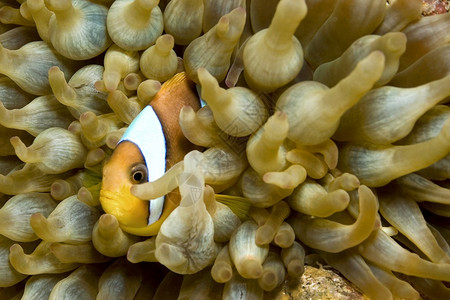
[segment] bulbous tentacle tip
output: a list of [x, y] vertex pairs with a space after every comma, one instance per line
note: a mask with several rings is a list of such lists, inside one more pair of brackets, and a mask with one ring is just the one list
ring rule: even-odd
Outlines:
[[364, 185], [360, 185], [358, 188], [358, 192], [360, 200], [360, 207], [361, 205], [361, 204], [365, 204], [366, 202], [371, 204], [375, 203], [376, 207], [377, 207], [376, 210], [378, 210], [378, 200], [374, 193], [368, 186]]
[[280, 129], [286, 129], [284, 128], [289, 126], [287, 125], [286, 125], [288, 120], [288, 116], [286, 112], [282, 111], [276, 111], [273, 115], [273, 117], [274, 121], [279, 122], [280, 122], [280, 125], [284, 126]]
[[296, 148], [286, 153], [286, 159], [292, 163], [301, 165], [305, 169], [309, 177], [316, 179], [319, 179], [325, 176], [328, 170], [327, 165], [323, 159], [319, 157], [308, 151]]
[[54, 226], [58, 224], [51, 224], [45, 216], [44, 216], [40, 213], [34, 213], [30, 218], [30, 224], [34, 232], [41, 238], [45, 240], [48, 234], [52, 231], [52, 227], [54, 227], [53, 229], [57, 228], [59, 226]]
[[51, 66], [53, 67], [49, 68], [48, 73], [50, 77], [50, 74], [56, 74], [60, 72], [58, 71], [61, 71], [59, 67], [57, 66]]
[[333, 191], [338, 189], [342, 189], [346, 191], [351, 191], [356, 189], [360, 187], [360, 182], [358, 178], [354, 175], [349, 173], [343, 173], [343, 174], [336, 178], [330, 185], [328, 189], [329, 191]]
[[201, 123], [197, 114], [191, 106], [184, 106], [180, 109], [179, 118], [179, 123], [182, 131], [185, 136], [191, 143], [202, 146], [210, 146], [214, 144], [215, 140], [215, 136], [212, 136], [211, 130], [207, 130]]
[[95, 89], [100, 92], [107, 92], [107, 90], [105, 84], [103, 80], [99, 80], [94, 83], [94, 85]]
[[67, 129], [74, 134], [79, 135], [81, 132], [81, 125], [79, 121], [78, 120], [74, 120], [76, 121], [71, 122], [68, 127]]
[[211, 275], [215, 281], [221, 283], [225, 283], [231, 280], [233, 274], [232, 267], [228, 264], [224, 262], [220, 262], [216, 264], [215, 263], [211, 270]]
[[59, 179], [52, 183], [52, 184], [50, 188], [50, 193], [53, 199], [57, 200], [62, 200], [70, 196], [71, 191], [71, 187], [69, 183], [68, 182], [64, 180]]
[[52, 184], [50, 188], [50, 193], [55, 200], [56, 197], [56, 200], [60, 198], [59, 195], [64, 195], [66, 190], [67, 192], [69, 189], [69, 182], [68, 184], [65, 180], [59, 179], [52, 183]]
[[127, 256], [127, 260], [133, 264], [142, 262], [143, 260], [141, 256], [142, 255], [141, 253], [137, 253], [132, 246], [128, 249]]
[[59, 101], [63, 104], [67, 104], [71, 102], [75, 101], [77, 96], [75, 90], [71, 87], [68, 84], [65, 77], [64, 72], [63, 73], [58, 66], [54, 66], [49, 69], [48, 74], [49, 83], [52, 90], [54, 94], [58, 101]]
[[207, 70], [205, 67], [201, 67], [197, 69], [197, 75], [199, 78], [200, 84], [203, 86], [205, 82], [207, 82], [212, 77], [213, 77]]
[[219, 84], [216, 78], [210, 74], [210, 73], [206, 68], [202, 67], [197, 70], [197, 74], [199, 81], [200, 84], [202, 88], [201, 91], [201, 97], [210, 105], [214, 105], [217, 101], [219, 96], [218, 94], [218, 90], [220, 90]]
[[273, 206], [272, 211], [266, 221], [262, 226], [257, 229], [255, 239], [256, 245], [261, 246], [266, 245], [273, 241], [276, 234], [284, 220], [284, 219], [288, 217], [290, 213], [290, 207], [285, 201], [281, 201]]
[[219, 20], [216, 26], [217, 26], [216, 29], [217, 35], [220, 37], [225, 37], [229, 30], [230, 24], [230, 19], [228, 15], [223, 15]]
[[283, 222], [278, 229], [273, 240], [274, 244], [282, 248], [282, 249], [291, 247], [293, 244], [295, 240], [295, 233], [293, 229], [287, 222], [283, 221]]
[[341, 189], [337, 189], [337, 190], [329, 192], [325, 197], [330, 197], [336, 204], [336, 209], [338, 209], [340, 211], [345, 209], [348, 205], [350, 201], [350, 197], [348, 193], [345, 190]]
[[264, 130], [264, 135], [271, 140], [277, 145], [280, 145], [284, 141], [288, 134], [289, 129], [289, 125], [288, 116], [285, 112], [281, 111], [276, 111], [267, 121], [263, 126]]
[[155, 256], [157, 259], [159, 261], [167, 267], [175, 268], [179, 266], [186, 265], [188, 261], [187, 257], [183, 255], [180, 251], [176, 249], [176, 247], [167, 243], [161, 243], [161, 244], [157, 246], [155, 252]]
[[82, 130], [83, 129], [92, 127], [93, 128], [97, 126], [98, 125], [98, 121], [96, 115], [92, 111], [88, 111], [81, 114], [79, 119]]
[[126, 75], [123, 80], [123, 84], [126, 89], [130, 91], [136, 91], [139, 86], [143, 81], [144, 79], [142, 75], [143, 74], [133, 72]]
[[307, 176], [307, 172], [305, 168], [300, 165], [294, 164], [289, 167], [285, 170], [281, 172], [268, 172], [264, 174], [262, 179], [266, 183], [275, 185], [283, 189], [292, 189], [296, 187], [300, 184], [305, 180]]
[[33, 22], [29, 20], [22, 15], [20, 11], [20, 9], [6, 5], [0, 8], [0, 21], [4, 24], [17, 24], [21, 25], [32, 26]]
[[107, 91], [112, 92], [116, 91], [117, 88], [119, 84], [121, 77], [120, 73], [118, 71], [108, 70], [110, 71], [105, 71], [103, 75], [103, 81], [104, 87]]
[[[122, 91], [116, 90], [117, 86], [116, 84], [114, 88], [112, 85], [110, 85], [109, 88], [113, 88], [108, 95], [108, 98], [106, 99], [108, 102], [109, 103], [113, 101], [114, 100], [118, 101], [129, 100], [125, 98], [127, 97], [126, 96]], [[108, 87], [108, 85], [105, 80], [105, 75], [108, 76], [113, 74], [110, 72], [106, 74], [103, 74], [103, 81], [105, 81], [105, 85], [107, 89]], [[116, 75], [121, 76], [120, 75], [116, 73]], [[120, 82], [120, 77], [118, 78]], [[110, 84], [113, 84], [114, 85], [111, 81]], [[112, 79], [112, 78], [113, 77], [109, 78]]]
[[130, 252], [131, 246], [128, 250], [128, 251], [126, 256], [128, 261], [134, 264], [137, 263], [141, 262], [142, 261], [139, 256], [139, 255], [136, 254], [133, 250], [131, 251]]
[[88, 152], [85, 162], [85, 167], [91, 167], [96, 165], [103, 161], [105, 159], [106, 155], [105, 151], [101, 148], [95, 148], [97, 149], [93, 149]]
[[104, 234], [108, 234], [113, 231], [117, 230], [119, 227], [119, 223], [117, 219], [114, 215], [108, 214], [103, 214], [99, 219], [98, 228], [99, 232]]
[[405, 34], [401, 32], [390, 32], [385, 35], [382, 37], [386, 39], [386, 43], [387, 47], [391, 52], [395, 52], [402, 53], [406, 50], [406, 46], [407, 38]]
[[249, 279], [256, 279], [261, 277], [263, 273], [263, 268], [260, 262], [259, 261], [252, 258], [248, 258], [243, 261], [238, 269], [239, 274], [243, 277]]
[[138, 263], [143, 261], [141, 255], [142, 255], [141, 251], [138, 251], [137, 247], [136, 249], [136, 244], [140, 244], [138, 243], [131, 245], [128, 250], [126, 256], [128, 261], [134, 264], [137, 263]]
[[10, 142], [14, 149], [16, 154], [22, 162], [34, 163], [39, 161], [39, 158], [32, 154], [34, 153], [28, 149], [18, 136], [15, 136], [10, 138]]
[[155, 255], [156, 246], [155, 242], [156, 238], [154, 237], [141, 242], [139, 242], [132, 245], [128, 248], [127, 255], [127, 259], [132, 263], [137, 263], [145, 261], [148, 262], [157, 262]]
[[146, 199], [145, 195], [148, 193], [153, 193], [153, 186], [143, 187], [145, 186], [139, 185], [132, 185], [130, 189], [131, 194], [142, 200]]
[[116, 131], [110, 132], [107, 135], [105, 141], [106, 146], [110, 149], [114, 150], [118, 144], [123, 134], [127, 128], [128, 127], [124, 127]]
[[163, 53], [169, 53], [173, 48], [175, 43], [174, 40], [173, 36], [169, 34], [164, 34], [157, 38], [155, 45], [157, 49]]
[[9, 252], [9, 259], [14, 268], [18, 267], [17, 266], [25, 264], [25, 254], [24, 249], [19, 245], [21, 244], [14, 244], [10, 247]]
[[331, 139], [327, 139], [327, 140], [319, 144], [311, 146], [304, 146], [307, 150], [313, 153], [318, 153], [322, 154], [323, 158], [324, 161], [330, 170], [334, 170], [337, 166], [339, 152], [338, 154], [338, 148], [334, 141]]
[[[239, 30], [240, 31], [242, 31], [242, 28], [239, 28], [244, 25], [246, 17], [246, 9], [243, 7], [236, 7], [238, 8], [234, 8], [228, 15], [231, 21], [231, 23], [235, 25]], [[241, 33], [239, 32], [239, 36]]]
[[246, 15], [246, 11], [243, 7], [239, 7], [234, 9], [229, 13], [221, 17], [218, 22], [216, 26], [216, 32], [217, 36], [221, 39], [229, 39], [233, 40], [239, 38], [242, 33], [243, 28], [245, 23]]
[[180, 116], [183, 115], [183, 116], [187, 116], [193, 113], [195, 114], [194, 109], [190, 106], [187, 105], [183, 106], [180, 110]]
[[33, 25], [34, 21], [33, 18], [28, 7], [28, 5], [26, 1], [25, 1], [20, 5], [19, 10], [19, 12], [22, 17], [27, 21], [31, 21]]
[[137, 91], [138, 98], [142, 103], [147, 104], [151, 101], [154, 96], [158, 93], [161, 88], [162, 85], [160, 81], [150, 79], [144, 81], [138, 86]]
[[81, 187], [78, 191], [77, 196], [80, 201], [90, 206], [94, 206], [99, 205], [101, 204], [95, 199], [90, 191], [85, 187]]
[[278, 279], [276, 274], [272, 272], [264, 272], [262, 276], [258, 279], [258, 282], [261, 288], [266, 291], [271, 291], [277, 286], [278, 282], [279, 279]]
[[301, 276], [304, 273], [305, 269], [304, 265], [304, 261], [298, 260], [297, 259], [289, 262], [289, 263], [287, 266], [287, 270], [289, 275], [293, 278], [297, 278]]
[[280, 1], [277, 7], [277, 13], [286, 18], [290, 17], [295, 18], [296, 22], [298, 22], [303, 19], [306, 15], [307, 11], [307, 6], [304, 0], [300, 1], [296, 0], [284, 0]]
[[244, 7], [239, 7], [234, 9], [229, 13], [225, 15], [220, 18], [217, 24], [217, 35], [221, 38], [234, 39], [239, 38], [242, 33], [246, 18], [246, 11]]
[[25, 144], [23, 144], [23, 143], [18, 136], [15, 136], [10, 138], [10, 143], [14, 146], [18, 146], [18, 147]]
[[269, 244], [272, 240], [274, 236], [276, 233], [275, 228], [271, 226], [266, 226], [262, 225], [264, 226], [259, 227], [256, 233], [256, 236], [255, 241], [258, 246], [261, 246]]

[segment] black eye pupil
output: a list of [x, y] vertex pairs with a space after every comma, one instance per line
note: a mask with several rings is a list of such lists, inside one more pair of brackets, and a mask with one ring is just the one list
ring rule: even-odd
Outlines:
[[141, 183], [147, 180], [147, 167], [143, 164], [136, 164], [130, 171], [130, 180], [134, 182], [135, 183]]
[[138, 182], [141, 182], [139, 181], [143, 180], [143, 176], [142, 172], [135, 172], [133, 175], [133, 179]]

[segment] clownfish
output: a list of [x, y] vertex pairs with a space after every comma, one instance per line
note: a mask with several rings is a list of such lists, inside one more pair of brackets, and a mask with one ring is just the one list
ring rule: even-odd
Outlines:
[[189, 80], [184, 72], [177, 74], [163, 84], [160, 90], [150, 103], [139, 114], [133, 121], [120, 139], [109, 160], [103, 167], [102, 187], [100, 193], [100, 203], [105, 212], [116, 217], [122, 230], [135, 235], [148, 236], [156, 235], [162, 223], [174, 209], [178, 206], [181, 199], [179, 192], [174, 191], [162, 197], [148, 201], [142, 200], [134, 196], [130, 191], [131, 186], [137, 184], [158, 179], [172, 166], [183, 159], [188, 152], [199, 148], [191, 143], [184, 137], [179, 124], [179, 112], [183, 106], [188, 105], [197, 111], [201, 106], [195, 83]]

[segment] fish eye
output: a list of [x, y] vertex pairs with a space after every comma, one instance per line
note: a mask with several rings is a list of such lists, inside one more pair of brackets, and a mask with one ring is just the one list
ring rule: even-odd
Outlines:
[[147, 180], [147, 167], [143, 164], [139, 164], [135, 166], [134, 166], [131, 171], [131, 181], [135, 184], [145, 182], [143, 181]]

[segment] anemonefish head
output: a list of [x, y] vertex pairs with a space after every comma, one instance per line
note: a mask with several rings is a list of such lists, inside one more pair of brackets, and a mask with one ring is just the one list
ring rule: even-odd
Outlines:
[[100, 201], [105, 212], [114, 215], [123, 229], [131, 233], [143, 235], [153, 234], [159, 227], [161, 218], [166, 205], [165, 196], [155, 199], [141, 200], [131, 194], [130, 189], [132, 185], [155, 180], [162, 176], [166, 169], [166, 138], [160, 120], [151, 106], [147, 106], [130, 125], [128, 129], [123, 136], [110, 159], [104, 167], [103, 172], [102, 188], [100, 194]]
[[149, 236], [157, 234], [162, 223], [167, 217], [179, 204], [179, 194], [175, 192], [159, 198], [142, 200], [132, 195], [130, 189], [132, 185], [155, 180], [161, 177], [170, 166], [183, 159], [184, 155], [195, 147], [187, 141], [183, 135], [178, 123], [179, 110], [185, 105], [190, 105], [198, 110], [199, 104], [194, 84], [186, 78], [184, 73], [180, 73], [165, 83], [158, 94], [149, 106], [145, 107], [130, 125], [119, 142], [110, 159], [103, 168], [102, 187], [100, 193], [100, 202], [104, 211], [116, 217], [121, 228], [125, 231], [136, 235]]
[[102, 188], [100, 194], [100, 201], [105, 212], [114, 215], [121, 225], [132, 227], [144, 227], [148, 225], [149, 209], [149, 202], [137, 198], [131, 194], [130, 189], [132, 185], [146, 181], [148, 176], [148, 170], [144, 158], [137, 145], [128, 141], [124, 141], [117, 146], [112, 156], [103, 169]]

